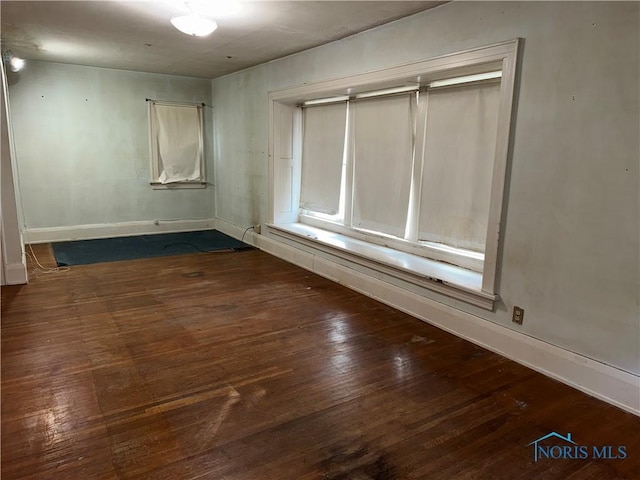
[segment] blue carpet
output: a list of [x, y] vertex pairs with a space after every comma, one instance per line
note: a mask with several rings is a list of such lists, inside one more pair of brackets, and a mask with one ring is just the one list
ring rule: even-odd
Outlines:
[[252, 248], [251, 246], [215, 230], [205, 230], [207, 231], [186, 232], [100, 239], [51, 243], [58, 266], [68, 266], [166, 256], [190, 253], [232, 249], [237, 250]]

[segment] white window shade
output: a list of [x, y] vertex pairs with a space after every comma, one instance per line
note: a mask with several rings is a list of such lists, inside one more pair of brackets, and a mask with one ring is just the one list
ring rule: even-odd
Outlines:
[[419, 240], [446, 244], [454, 247], [484, 252], [486, 238], [500, 99], [500, 82], [452, 87], [429, 91], [428, 99], [423, 176], [419, 218]]
[[166, 184], [184, 182], [198, 182], [204, 181], [203, 153], [203, 118], [202, 105], [180, 105], [162, 104], [151, 102], [152, 146], [152, 181]]
[[359, 100], [353, 103], [354, 160], [353, 209], [352, 225], [357, 228], [372, 230], [400, 237], [404, 235], [406, 222], [411, 178], [414, 126], [412, 102], [415, 102], [415, 93], [395, 96]]
[[300, 206], [305, 209], [325, 214], [334, 215], [338, 213], [339, 207], [342, 171], [344, 153], [347, 103], [343, 102], [337, 104], [312, 106], [303, 108], [303, 125], [302, 172]]

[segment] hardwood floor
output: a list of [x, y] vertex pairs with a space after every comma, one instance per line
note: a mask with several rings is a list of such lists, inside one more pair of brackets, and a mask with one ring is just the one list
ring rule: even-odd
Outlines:
[[[265, 480], [536, 479], [640, 479], [640, 419], [384, 305], [257, 250], [188, 255], [74, 267], [65, 272], [32, 274], [29, 286], [2, 287], [2, 479], [168, 479]], [[625, 446], [626, 459], [535, 459], [531, 442], [554, 431], [588, 447]], [[37, 246], [36, 253], [46, 267], [53, 261], [47, 246]], [[553, 438], [544, 442], [560, 451], [569, 444]]]

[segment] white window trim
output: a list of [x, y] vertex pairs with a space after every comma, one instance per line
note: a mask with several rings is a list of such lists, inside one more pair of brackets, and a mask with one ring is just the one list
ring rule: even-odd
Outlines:
[[[498, 127], [491, 188], [485, 254], [482, 269], [481, 296], [496, 297], [496, 281], [500, 241], [504, 190], [512, 130], [517, 61], [521, 40], [515, 39], [510, 41], [371, 72], [270, 92], [269, 97], [269, 182], [268, 223], [276, 226], [300, 222], [298, 205], [300, 173], [300, 138], [296, 138], [295, 131], [290, 145], [285, 147], [281, 142], [288, 137], [283, 132], [283, 128], [290, 128], [301, 123], [301, 109], [296, 107], [309, 100], [317, 98], [353, 95], [363, 92], [407, 85], [425, 84], [448, 78], [474, 74], [498, 69], [502, 72]], [[282, 118], [290, 118], [287, 125], [283, 124]], [[468, 302], [466, 293], [460, 299]], [[286, 156], [281, 155], [284, 150], [289, 150]]]
[[180, 182], [165, 184], [158, 182], [150, 182], [152, 189], [157, 190], [185, 189], [199, 189], [206, 188], [208, 182], [204, 181], [184, 181]]
[[[154, 190], [189, 189], [193, 189], [206, 188], [207, 184], [206, 178], [204, 140], [204, 103], [195, 103], [175, 102], [147, 99], [146, 100], [148, 104], [147, 111], [149, 131], [150, 165], [151, 179], [149, 183]], [[157, 144], [155, 140], [155, 134], [157, 127], [155, 117], [152, 108], [153, 105], [182, 106], [198, 108], [200, 126], [200, 130], [199, 134], [202, 153], [200, 161], [200, 170], [202, 173], [202, 180], [192, 181], [184, 181], [168, 183], [162, 183], [157, 181], [160, 175], [160, 171], [158, 159]]]
[[429, 242], [415, 243], [401, 238], [347, 226], [319, 218], [315, 215], [311, 216], [304, 213], [299, 213], [299, 221], [304, 224], [341, 234], [382, 246], [391, 248], [408, 253], [459, 266], [482, 274], [484, 259], [484, 254], [461, 250]]
[[492, 310], [497, 297], [481, 291], [482, 274], [446, 263], [407, 253], [359, 239], [299, 223], [291, 224], [267, 225], [266, 232], [269, 236], [289, 245], [305, 250], [314, 255], [331, 258], [338, 262], [359, 270], [372, 271], [383, 276], [386, 281], [397, 282], [431, 290], [441, 294], [461, 300], [487, 310]]

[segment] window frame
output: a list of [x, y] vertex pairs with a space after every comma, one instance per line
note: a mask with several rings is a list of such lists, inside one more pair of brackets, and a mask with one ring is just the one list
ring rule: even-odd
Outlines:
[[[154, 190], [206, 188], [207, 183], [206, 176], [206, 170], [204, 128], [204, 103], [177, 102], [147, 99], [147, 110], [149, 130], [150, 170], [151, 178], [149, 183]], [[159, 178], [162, 172], [158, 151], [157, 136], [158, 127], [154, 113], [154, 106], [157, 105], [175, 107], [192, 107], [198, 109], [199, 125], [199, 140], [201, 148], [200, 163], [201, 178], [197, 180], [166, 183], [159, 182]]]
[[[424, 85], [433, 81], [497, 70], [502, 71], [497, 134], [491, 185], [489, 214], [484, 259], [481, 266], [482, 284], [480, 295], [496, 295], [496, 282], [501, 233], [501, 225], [507, 169], [513, 131], [518, 59], [518, 53], [522, 44], [520, 38], [509, 41], [361, 74], [270, 92], [269, 99], [269, 198], [268, 223], [278, 226], [303, 220], [308, 224], [309, 216], [299, 212], [298, 206], [301, 159], [301, 137], [295, 133], [300, 131], [302, 116], [299, 106], [306, 100], [352, 94], [408, 84]], [[367, 241], [389, 246], [389, 238], [376, 239], [376, 235], [366, 233]], [[450, 252], [435, 252], [431, 257], [446, 263]], [[465, 268], [478, 268], [477, 259], [473, 259]], [[425, 246], [434, 250], [434, 246]]]

